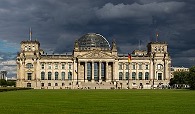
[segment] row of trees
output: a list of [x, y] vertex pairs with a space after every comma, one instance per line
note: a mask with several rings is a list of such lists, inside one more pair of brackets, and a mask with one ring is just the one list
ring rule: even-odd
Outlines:
[[177, 88], [182, 88], [186, 86], [189, 86], [189, 88], [195, 90], [195, 66], [194, 66], [189, 69], [189, 73], [188, 71], [178, 72], [174, 72], [174, 79], [173, 77], [170, 81], [170, 86], [178, 85], [177, 86], [179, 87]]
[[14, 80], [10, 80], [6, 81], [5, 79], [0, 79], [0, 85], [1, 87], [14, 86], [15, 87], [16, 86], [16, 82]]

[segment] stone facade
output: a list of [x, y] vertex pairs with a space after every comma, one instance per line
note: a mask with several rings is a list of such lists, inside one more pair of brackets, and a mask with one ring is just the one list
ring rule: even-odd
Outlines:
[[141, 50], [136, 50], [131, 53], [131, 60], [132, 61], [128, 62], [128, 54], [124, 55], [118, 54], [116, 43], [114, 40], [111, 47], [109, 43], [104, 37], [99, 34], [90, 33], [83, 36], [79, 39], [75, 41], [74, 48], [72, 54], [59, 54], [57, 55], [53, 54], [49, 55], [45, 53], [40, 47], [40, 43], [38, 41], [34, 41], [30, 40], [21, 42], [21, 50], [17, 57], [17, 87], [31, 87], [37, 89], [117, 89], [138, 88], [149, 89], [155, 87], [159, 85], [166, 85], [169, 83], [171, 71], [171, 60], [167, 50], [167, 44], [164, 42], [150, 42], [147, 46], [147, 51]]

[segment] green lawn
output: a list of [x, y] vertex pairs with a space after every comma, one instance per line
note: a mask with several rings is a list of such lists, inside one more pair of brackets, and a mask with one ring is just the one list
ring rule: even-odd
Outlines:
[[115, 114], [122, 113], [132, 113], [130, 114], [139, 113], [146, 113], [151, 114], [149, 113], [157, 114], [161, 113], [168, 114], [176, 113], [187, 114], [195, 114], [195, 91], [185, 90], [26, 90], [20, 91], [0, 92], [0, 114], [8, 114], [6, 113], [14, 114], [41, 114], [39, 113], [71, 114], [84, 113], [82, 114], [91, 113], [112, 113], [110, 114], [117, 113]]

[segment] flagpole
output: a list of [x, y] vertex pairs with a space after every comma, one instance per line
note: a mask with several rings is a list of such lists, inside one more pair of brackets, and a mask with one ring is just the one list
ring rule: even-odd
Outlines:
[[156, 42], [158, 42], [158, 37], [159, 35], [157, 31], [156, 36]]
[[30, 26], [30, 42], [32, 39], [32, 31]]
[[130, 67], [130, 63], [129, 61], [128, 72], [128, 89], [130, 89], [129, 84], [130, 72], [129, 74]]

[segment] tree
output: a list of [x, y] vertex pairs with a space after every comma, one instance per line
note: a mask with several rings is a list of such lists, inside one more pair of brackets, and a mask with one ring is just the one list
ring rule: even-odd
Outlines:
[[177, 71], [173, 73], [174, 77], [175, 78], [170, 79], [170, 84], [169, 82], [170, 86], [174, 86], [172, 85], [176, 84], [180, 87], [177, 88], [183, 88], [184, 85], [188, 84], [188, 82], [189, 72], [183, 71], [181, 72], [177, 72]]
[[7, 82], [7, 86], [16, 86], [16, 82], [12, 80], [8, 80]]
[[4, 79], [0, 79], [0, 86], [6, 86], [7, 84], [6, 80]]
[[194, 66], [190, 68], [189, 71], [188, 83], [190, 87], [190, 89], [195, 90], [195, 66]]

